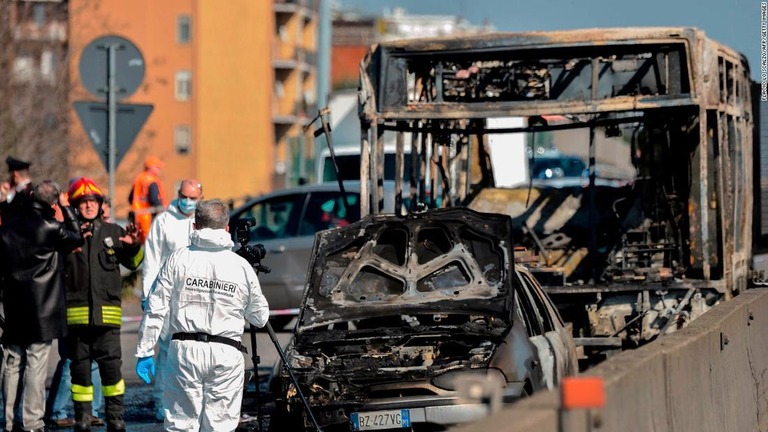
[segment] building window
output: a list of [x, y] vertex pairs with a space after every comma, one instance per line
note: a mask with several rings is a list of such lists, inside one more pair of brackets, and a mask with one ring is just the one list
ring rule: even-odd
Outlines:
[[279, 98], [285, 97], [284, 96], [284, 84], [282, 81], [276, 80], [274, 85], [275, 89], [275, 95]]
[[40, 66], [40, 71], [42, 79], [46, 82], [51, 84], [55, 82], [56, 78], [56, 67], [58, 66], [56, 52], [50, 49], [46, 49], [41, 53]]
[[34, 22], [37, 27], [42, 27], [46, 22], [46, 12], [44, 4], [36, 4], [33, 10]]
[[180, 15], [177, 19], [177, 39], [178, 43], [183, 44], [189, 44], [191, 37], [191, 26], [190, 17], [187, 15]]
[[192, 86], [191, 77], [191, 72], [187, 70], [182, 71], [178, 71], [176, 74], [175, 85], [175, 96], [178, 101], [188, 101], [191, 97]]
[[34, 60], [31, 56], [23, 55], [19, 55], [14, 60], [12, 74], [14, 82], [21, 83], [25, 83], [32, 82], [35, 78]]
[[191, 142], [191, 130], [190, 126], [186, 125], [179, 125], [175, 127], [174, 139], [176, 152], [180, 155], [185, 155], [189, 154], [190, 150]]

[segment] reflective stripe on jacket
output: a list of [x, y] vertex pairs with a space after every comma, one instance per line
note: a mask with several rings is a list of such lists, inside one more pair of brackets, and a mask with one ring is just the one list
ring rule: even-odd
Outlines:
[[[86, 238], [83, 247], [75, 250], [67, 256], [66, 265], [67, 291], [67, 325], [90, 325], [114, 327], [121, 327], [121, 302], [122, 280], [120, 273], [120, 264], [132, 270], [137, 268], [143, 259], [143, 247], [135, 245], [126, 245], [118, 239], [126, 235], [125, 229], [117, 225], [99, 220], [94, 220], [92, 234]], [[106, 244], [113, 244], [111, 248]]]

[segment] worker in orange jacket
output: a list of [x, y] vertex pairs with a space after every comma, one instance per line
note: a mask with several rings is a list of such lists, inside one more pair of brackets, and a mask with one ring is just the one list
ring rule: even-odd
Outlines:
[[163, 167], [163, 162], [155, 156], [148, 156], [145, 161], [145, 168], [143, 172], [138, 175], [134, 182], [129, 197], [134, 223], [140, 229], [139, 238], [143, 244], [149, 231], [153, 219], [156, 214], [162, 212], [168, 205], [160, 178], [160, 174]]

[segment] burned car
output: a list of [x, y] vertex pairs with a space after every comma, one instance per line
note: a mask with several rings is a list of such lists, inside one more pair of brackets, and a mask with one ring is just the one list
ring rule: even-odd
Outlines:
[[[514, 264], [511, 219], [504, 215], [479, 213], [462, 207], [423, 212], [403, 217], [391, 215], [370, 215], [351, 225], [317, 233], [302, 308], [293, 338], [286, 349], [287, 361], [323, 430], [367, 430], [455, 424], [478, 419], [500, 404], [557, 385], [562, 376], [576, 372], [575, 345], [553, 305], [527, 270]], [[310, 426], [297, 391], [284, 372], [272, 382], [279, 410], [272, 419], [274, 430], [299, 430]]]

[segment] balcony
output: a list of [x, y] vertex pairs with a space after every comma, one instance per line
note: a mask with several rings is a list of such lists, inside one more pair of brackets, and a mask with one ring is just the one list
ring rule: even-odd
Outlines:
[[290, 14], [301, 13], [307, 21], [308, 20], [315, 16], [318, 9], [318, 0], [273, 0], [273, 9], [275, 13], [284, 14]]
[[[318, 110], [316, 105], [307, 103], [303, 101], [295, 101], [292, 105], [292, 109], [290, 113], [282, 112], [278, 109], [273, 112], [272, 120], [275, 125], [291, 126], [295, 124], [305, 125], [316, 115]], [[286, 105], [284, 104], [276, 104], [279, 105]]]
[[[273, 61], [273, 67], [277, 69], [289, 69], [291, 70], [299, 68], [305, 72], [309, 72], [315, 69], [317, 65], [317, 59], [318, 57], [316, 51], [312, 50], [308, 50], [297, 47], [293, 49], [293, 53], [283, 57], [275, 58]], [[281, 51], [276, 47], [274, 52], [278, 53]]]
[[25, 21], [17, 24], [13, 30], [13, 39], [17, 42], [28, 41], [54, 43], [63, 43], [67, 41], [67, 24], [63, 22], [52, 22], [48, 24], [40, 26], [36, 25], [33, 21]]

